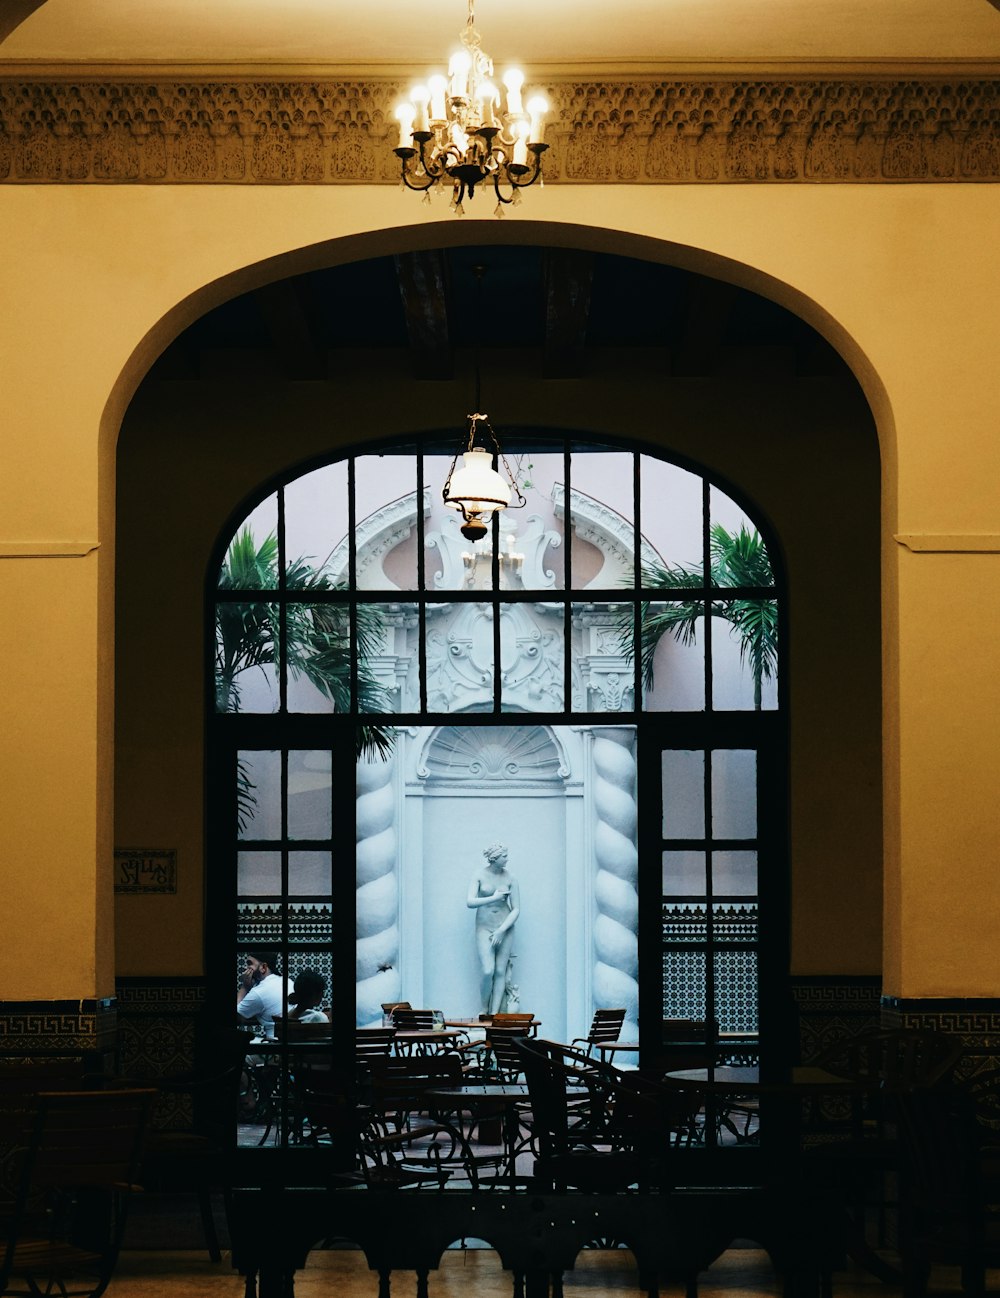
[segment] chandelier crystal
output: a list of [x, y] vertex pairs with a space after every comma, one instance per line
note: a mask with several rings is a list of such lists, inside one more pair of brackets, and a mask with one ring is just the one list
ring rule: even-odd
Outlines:
[[452, 186], [452, 207], [462, 215], [465, 196], [472, 198], [478, 184], [491, 184], [498, 199], [496, 213], [502, 215], [503, 206], [519, 202], [519, 190], [534, 183], [541, 176], [541, 155], [548, 146], [544, 141], [544, 119], [549, 104], [538, 94], [523, 102], [524, 73], [514, 67], [504, 73], [502, 82], [506, 95], [501, 107], [501, 94], [493, 79], [493, 60], [482, 50], [480, 36], [475, 27], [473, 0], [468, 0], [468, 20], [460, 38], [463, 47], [451, 55], [447, 78], [439, 73], [411, 90], [409, 100], [398, 105], [399, 145], [394, 151], [401, 160], [403, 186], [427, 194], [439, 183]]

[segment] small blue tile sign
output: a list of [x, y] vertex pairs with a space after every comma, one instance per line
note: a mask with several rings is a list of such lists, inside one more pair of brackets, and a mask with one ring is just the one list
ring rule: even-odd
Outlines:
[[114, 851], [115, 869], [115, 879], [114, 890], [116, 894], [175, 894], [177, 890], [177, 849], [121, 848]]

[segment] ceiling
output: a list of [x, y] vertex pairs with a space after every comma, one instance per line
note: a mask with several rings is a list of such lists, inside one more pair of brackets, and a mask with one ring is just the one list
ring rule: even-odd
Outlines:
[[[478, 0], [476, 19], [486, 49], [499, 63], [519, 62], [544, 75], [586, 70], [651, 71], [684, 66], [862, 64], [1000, 63], [1000, 0], [542, 0]], [[165, 0], [5, 0], [0, 9], [0, 71], [30, 64], [136, 64], [213, 67], [293, 65], [408, 75], [440, 65], [466, 18], [466, 0], [423, 0], [405, 5], [393, 0]]]
[[361, 339], [366, 351], [403, 350], [407, 357], [389, 367], [429, 381], [453, 378], [458, 352], [467, 356], [479, 336], [491, 354], [516, 351], [518, 364], [542, 378], [580, 377], [600, 368], [603, 359], [641, 349], [658, 372], [676, 377], [849, 375], [838, 355], [800, 318], [752, 292], [675, 267], [575, 249], [493, 245], [415, 252], [325, 268], [270, 284], [226, 302], [191, 325], [167, 350], [149, 373], [153, 381], [273, 377], [279, 380], [325, 380], [354, 365]]

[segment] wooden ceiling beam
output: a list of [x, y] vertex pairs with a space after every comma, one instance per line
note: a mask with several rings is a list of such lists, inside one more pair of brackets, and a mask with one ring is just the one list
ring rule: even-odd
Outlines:
[[409, 340], [414, 377], [418, 379], [449, 380], [454, 376], [454, 360], [450, 334], [448, 296], [448, 278], [444, 252], [438, 250], [397, 254], [394, 259]]
[[327, 378], [325, 350], [319, 345], [311, 318], [308, 285], [303, 276], [271, 283], [258, 288], [254, 293], [267, 334], [274, 347], [281, 372], [288, 380], [321, 380]]
[[723, 343], [734, 304], [740, 289], [732, 284], [701, 275], [691, 275], [686, 313], [682, 328], [681, 341], [674, 354], [674, 372], [680, 375], [699, 376], [714, 373], [717, 354]]
[[569, 249], [547, 249], [543, 255], [543, 284], [545, 300], [545, 338], [543, 360], [543, 373], [546, 378], [574, 377], [583, 372], [583, 357], [591, 305], [591, 293], [594, 269], [594, 256], [591, 252]]

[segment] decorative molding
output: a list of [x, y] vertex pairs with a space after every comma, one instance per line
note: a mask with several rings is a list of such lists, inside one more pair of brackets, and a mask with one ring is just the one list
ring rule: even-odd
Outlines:
[[[0, 558], [74, 558], [85, 557], [100, 547], [100, 542], [0, 542]], [[0, 153], [3, 147], [2, 137], [0, 137]]]
[[900, 533], [893, 537], [898, 543], [914, 553], [1000, 553], [1000, 533], [945, 534], [927, 533]]
[[560, 785], [570, 776], [570, 770], [548, 727], [463, 727], [443, 726], [434, 734], [417, 769], [418, 780], [451, 788], [472, 786], [496, 790], [533, 784]]
[[[619, 77], [550, 80], [544, 89], [552, 106], [544, 175], [552, 182], [634, 184], [775, 182], [881, 183], [997, 182], [1000, 178], [1000, 80], [970, 76], [749, 78], [705, 73], [681, 78]], [[393, 78], [172, 79], [155, 75], [140, 80], [0, 77], [0, 180], [12, 183], [394, 184], [400, 179], [393, 108], [408, 84]]]

